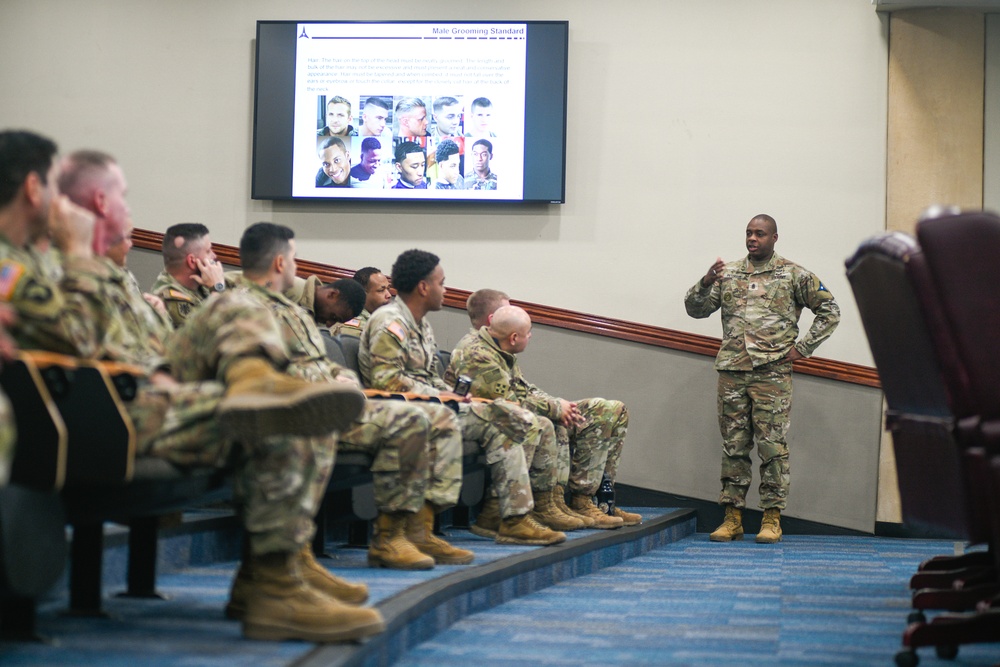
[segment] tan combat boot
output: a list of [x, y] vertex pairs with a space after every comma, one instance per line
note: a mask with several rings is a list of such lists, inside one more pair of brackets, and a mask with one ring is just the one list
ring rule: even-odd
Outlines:
[[539, 523], [529, 514], [502, 519], [495, 543], [502, 544], [509, 544], [542, 546], [560, 543], [565, 541], [566, 537], [564, 533], [551, 530]]
[[775, 508], [765, 509], [760, 530], [756, 537], [756, 543], [773, 544], [782, 540], [782, 530], [780, 526], [780, 510]]
[[474, 558], [474, 552], [453, 546], [433, 533], [435, 512], [431, 504], [426, 501], [422, 508], [415, 514], [407, 516], [406, 538], [421, 552], [432, 557], [435, 563], [460, 565], [471, 563]]
[[565, 497], [565, 488], [561, 485], [557, 485], [553, 493], [554, 500], [562, 512], [578, 518], [584, 522], [584, 527], [587, 528], [593, 527], [595, 520], [588, 515], [576, 512], [566, 504]]
[[498, 498], [487, 498], [484, 502], [475, 522], [470, 528], [470, 532], [478, 536], [492, 539], [496, 538], [501, 525], [501, 521]]
[[332, 573], [316, 561], [311, 546], [306, 544], [299, 553], [299, 560], [304, 579], [309, 586], [326, 594], [342, 602], [353, 604], [363, 604], [368, 598], [368, 589], [365, 584], [348, 582]]
[[585, 527], [583, 520], [573, 515], [565, 514], [560, 511], [553, 496], [554, 490], [540, 491], [533, 490], [534, 508], [531, 514], [536, 521], [556, 531], [573, 531]]
[[642, 516], [640, 514], [636, 513], [627, 512], [616, 506], [613, 511], [613, 516], [623, 519], [623, 525], [627, 527], [641, 524], [642, 520]]
[[252, 580], [246, 590], [243, 635], [250, 639], [280, 641], [292, 639], [316, 642], [332, 642], [358, 639], [382, 632], [386, 626], [382, 617], [376, 609], [351, 606], [329, 597], [307, 585], [303, 579], [297, 555], [292, 553], [274, 553], [254, 557], [252, 568]]
[[595, 523], [591, 527], [597, 529], [615, 529], [624, 526], [624, 521], [619, 517], [607, 515], [603, 512], [595, 505], [591, 496], [587, 495], [577, 495], [575, 494], [571, 496], [570, 506], [572, 510], [578, 514], [583, 514], [593, 519]]
[[725, 542], [743, 539], [744, 532], [742, 524], [742, 509], [731, 505], [725, 505], [725, 517], [723, 523], [713, 532], [709, 536], [711, 541], [721, 542]]
[[[348, 582], [332, 574], [316, 561], [310, 546], [306, 544], [298, 554], [299, 564], [305, 582], [311, 587], [342, 602], [359, 605], [368, 599], [368, 586]], [[226, 617], [235, 620], [242, 620], [245, 615], [246, 601], [247, 594], [253, 583], [253, 559], [249, 553], [245, 551], [239, 568], [231, 586], [230, 597], [225, 609]]]
[[374, 526], [373, 535], [368, 552], [368, 566], [407, 570], [425, 570], [434, 568], [434, 559], [418, 550], [416, 546], [408, 540], [405, 534], [407, 521], [411, 513], [405, 512], [396, 513], [379, 513]]
[[308, 382], [277, 371], [265, 360], [253, 357], [237, 360], [226, 372], [225, 381], [227, 390], [216, 412], [221, 424], [238, 440], [259, 439], [274, 435], [322, 436], [343, 429], [361, 413], [365, 400], [363, 393], [347, 384], [334, 382]]

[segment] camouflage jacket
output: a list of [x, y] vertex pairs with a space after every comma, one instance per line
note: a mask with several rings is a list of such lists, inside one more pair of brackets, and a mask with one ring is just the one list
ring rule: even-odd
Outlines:
[[402, 299], [397, 298], [393, 302], [378, 309], [371, 316], [360, 337], [359, 364], [363, 380], [369, 387], [392, 391], [408, 391], [428, 395], [437, 395], [442, 391], [449, 391], [438, 373], [437, 347], [432, 328], [426, 318], [419, 325]]
[[95, 324], [99, 345], [98, 358], [124, 362], [140, 366], [150, 373], [165, 366], [166, 339], [170, 330], [143, 297], [136, 283], [128, 272], [105, 258], [97, 258], [93, 261], [80, 262], [72, 259], [65, 262], [66, 274], [63, 283], [67, 291], [81, 295], [88, 307], [89, 316]]
[[234, 286], [235, 292], [243, 292], [264, 305], [271, 311], [279, 323], [290, 361], [288, 372], [293, 375], [316, 382], [323, 382], [336, 380], [345, 381], [360, 388], [360, 382], [353, 372], [334, 363], [326, 355], [326, 350], [322, 335], [311, 316], [307, 311], [283, 294], [274, 292], [242, 277]]
[[472, 379], [470, 394], [476, 397], [491, 399], [506, 399], [519, 404], [534, 413], [558, 422], [561, 417], [561, 407], [559, 399], [548, 394], [526, 380], [521, 372], [515, 355], [502, 351], [488, 332], [488, 328], [484, 326], [477, 332], [468, 334], [462, 338], [453, 352], [445, 377], [445, 384], [453, 387], [458, 375], [466, 375]]
[[183, 324], [190, 312], [210, 296], [212, 292], [206, 287], [200, 285], [193, 289], [189, 289], [180, 284], [174, 277], [164, 270], [158, 276], [152, 288], [152, 293], [162, 299], [175, 329]]
[[331, 328], [331, 333], [337, 335], [354, 337], [355, 338], [360, 338], [362, 332], [371, 315], [367, 309], [363, 309], [361, 313], [355, 318], [342, 323], [337, 324]]
[[[18, 319], [9, 329], [20, 348], [45, 350], [83, 357], [94, 357], [97, 351], [97, 335], [94, 322], [90, 319], [87, 305], [81, 295], [65, 291], [66, 271], [62, 271], [62, 279], [57, 282], [50, 265], [56, 261], [52, 255], [52, 263], [40, 261], [48, 255], [28, 251], [12, 245], [0, 235], [0, 301], [9, 303], [18, 314]], [[74, 266], [83, 265], [85, 261], [96, 264], [96, 260], [76, 260]], [[74, 268], [69, 267], [70, 280], [75, 277]]]
[[[722, 342], [715, 364], [716, 370], [751, 370], [784, 357], [793, 345], [804, 356], [810, 356], [818, 346], [832, 334], [840, 321], [840, 310], [832, 295], [816, 275], [774, 253], [764, 267], [756, 269], [748, 258], [725, 264], [721, 278], [708, 287], [703, 287], [700, 279], [685, 295], [685, 306], [689, 315], [696, 318], [707, 317], [721, 307], [723, 335]], [[803, 307], [809, 308], [815, 316], [809, 331], [798, 341], [798, 323]]]

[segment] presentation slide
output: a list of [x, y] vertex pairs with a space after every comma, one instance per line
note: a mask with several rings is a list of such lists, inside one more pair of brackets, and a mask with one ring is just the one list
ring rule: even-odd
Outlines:
[[291, 195], [305, 198], [468, 199], [521, 200], [524, 196], [525, 107], [527, 36], [526, 23], [298, 23], [295, 54], [294, 111]]

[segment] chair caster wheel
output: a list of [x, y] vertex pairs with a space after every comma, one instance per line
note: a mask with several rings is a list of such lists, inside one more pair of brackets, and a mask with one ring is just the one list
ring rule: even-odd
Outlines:
[[896, 653], [894, 660], [897, 667], [916, 667], [919, 663], [919, 658], [914, 650], [904, 650]]
[[926, 623], [926, 618], [925, 614], [921, 611], [913, 611], [908, 615], [907, 620], [907, 624], [918, 623]]
[[938, 645], [935, 647], [936, 655], [940, 658], [946, 660], [952, 660], [956, 658], [959, 650], [957, 645], [946, 644], [942, 645]]

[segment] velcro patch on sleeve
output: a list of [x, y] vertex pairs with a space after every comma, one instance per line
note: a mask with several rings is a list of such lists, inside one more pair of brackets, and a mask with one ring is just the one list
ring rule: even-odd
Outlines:
[[24, 274], [25, 268], [22, 264], [9, 259], [0, 262], [0, 300], [8, 302], [14, 293], [20, 280]]
[[397, 338], [400, 343], [404, 342], [406, 338], [406, 334], [405, 330], [403, 326], [400, 322], [396, 321], [391, 323], [387, 327], [387, 331]]

